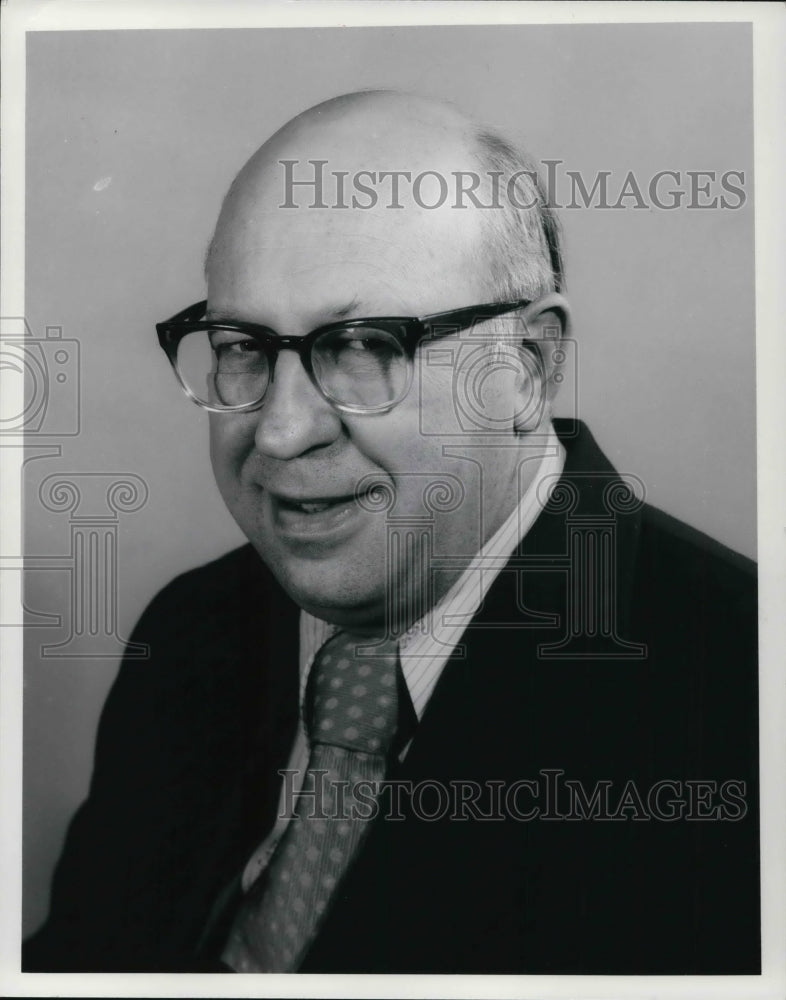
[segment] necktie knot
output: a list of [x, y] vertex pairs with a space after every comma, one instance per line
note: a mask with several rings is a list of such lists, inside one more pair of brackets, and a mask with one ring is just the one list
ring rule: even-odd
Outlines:
[[397, 723], [397, 642], [390, 640], [372, 645], [367, 638], [340, 631], [317, 652], [308, 685], [306, 718], [310, 743], [342, 747], [353, 752], [387, 754], [395, 735]]

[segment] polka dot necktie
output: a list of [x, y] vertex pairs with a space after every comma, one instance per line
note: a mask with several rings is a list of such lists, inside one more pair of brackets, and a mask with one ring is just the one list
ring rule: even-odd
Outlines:
[[[339, 884], [350, 865], [370, 825], [367, 808], [354, 810], [352, 789], [361, 784], [363, 799], [376, 792], [386, 773], [387, 760], [397, 729], [397, 646], [394, 640], [370, 646], [370, 640], [340, 631], [322, 647], [314, 661], [306, 693], [306, 726], [311, 749], [302, 791], [322, 793], [301, 795], [291, 819], [272, 859], [267, 878], [261, 877], [250, 891], [233, 924], [222, 960], [237, 972], [295, 972], [317, 932]], [[373, 655], [358, 655], [363, 646]]]

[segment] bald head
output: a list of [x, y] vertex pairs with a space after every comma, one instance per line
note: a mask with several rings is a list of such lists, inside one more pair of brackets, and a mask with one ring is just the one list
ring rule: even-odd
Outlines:
[[357, 145], [358, 152], [399, 153], [406, 158], [411, 150], [439, 150], [445, 143], [469, 146], [476, 123], [452, 104], [396, 91], [375, 90], [346, 94], [325, 101], [303, 112], [284, 125], [262, 148], [279, 141], [286, 142], [300, 137], [340, 135], [347, 141]]
[[[371, 271], [376, 260], [379, 281], [393, 265], [407, 278], [421, 275], [424, 266], [433, 269], [433, 282], [450, 267], [474, 276], [481, 302], [511, 293], [517, 285], [517, 296], [541, 294], [555, 287], [551, 236], [543, 218], [543, 204], [532, 169], [503, 138], [481, 126], [449, 104], [386, 90], [343, 95], [315, 106], [289, 121], [252, 156], [237, 176], [226, 196], [206, 263], [212, 309], [221, 309], [212, 292], [218, 279], [222, 286], [256, 257], [285, 248], [292, 253], [297, 272], [327, 250], [334, 264], [343, 253], [362, 254]], [[520, 175], [509, 190], [507, 180], [516, 172]], [[519, 195], [512, 205], [509, 192]]]
[[[225, 208], [230, 208], [239, 196], [264, 196], [267, 182], [285, 177], [280, 160], [297, 159], [305, 167], [311, 159], [328, 160], [326, 174], [346, 170], [353, 176], [361, 171], [375, 172], [436, 170], [440, 165], [449, 164], [451, 170], [478, 168], [473, 154], [475, 126], [468, 117], [449, 105], [411, 95], [387, 91], [372, 91], [343, 95], [314, 106], [289, 121], [258, 149], [240, 172], [230, 190]], [[309, 206], [313, 201], [305, 190], [290, 192], [298, 205]], [[301, 170], [296, 173], [305, 176], [309, 171]]]

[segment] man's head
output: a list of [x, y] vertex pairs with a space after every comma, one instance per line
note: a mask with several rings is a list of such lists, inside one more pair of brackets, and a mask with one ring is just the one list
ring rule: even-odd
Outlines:
[[[370, 414], [342, 413], [321, 394], [294, 351], [282, 350], [262, 405], [251, 412], [211, 414], [211, 454], [218, 485], [231, 513], [285, 589], [302, 608], [339, 625], [379, 631], [395, 604], [395, 618], [411, 620], [427, 606], [426, 587], [437, 597], [513, 509], [536, 468], [525, 446], [547, 428], [553, 384], [550, 368], [535, 365], [521, 338], [539, 338], [566, 323], [567, 309], [559, 293], [560, 267], [555, 223], [534, 206], [538, 189], [523, 172], [516, 184], [518, 208], [509, 206], [507, 182], [519, 160], [507, 144], [449, 107], [409, 96], [384, 92], [349, 95], [321, 104], [292, 120], [258, 150], [236, 178], [224, 202], [207, 260], [209, 316], [264, 325], [278, 334], [299, 337], [333, 321], [386, 316], [416, 317], [478, 304], [527, 298], [533, 305], [417, 348], [409, 394], [389, 411]], [[457, 557], [454, 567], [429, 578], [430, 558]], [[323, 185], [292, 183], [317, 177]]]

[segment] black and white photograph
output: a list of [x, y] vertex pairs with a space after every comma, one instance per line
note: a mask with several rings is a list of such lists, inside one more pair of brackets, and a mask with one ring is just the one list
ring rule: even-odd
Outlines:
[[783, 761], [783, 314], [782, 71], [765, 77], [784, 41], [783, 7], [763, 4], [226, 4], [170, 3], [40, 4], [9, 2], [3, 59], [2, 552], [4, 878], [3, 992], [9, 995], [380, 996], [781, 996], [786, 979]]

